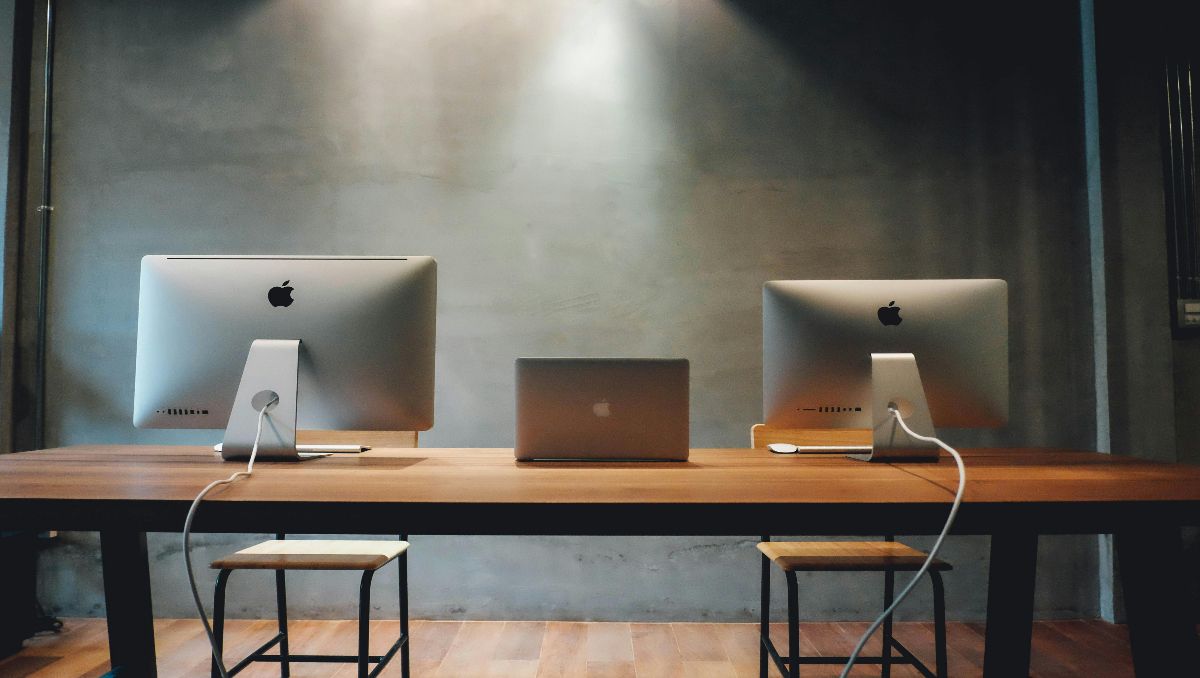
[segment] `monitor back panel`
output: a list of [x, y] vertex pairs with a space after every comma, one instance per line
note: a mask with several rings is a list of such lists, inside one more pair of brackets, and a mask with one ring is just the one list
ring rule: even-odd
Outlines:
[[686, 359], [562, 358], [519, 358], [516, 362], [516, 457], [521, 460], [554, 459], [687, 460], [689, 448], [689, 364]]
[[433, 424], [434, 358], [436, 299], [436, 263], [431, 257], [151, 256], [143, 258], [141, 273], [134, 406], [134, 425], [150, 428], [224, 428], [253, 339], [300, 339], [298, 422], [305, 429], [396, 430], [426, 430]]
[[995, 427], [1007, 420], [1009, 395], [1007, 285], [1002, 279], [949, 279], [945, 280], [782, 280], [765, 283], [763, 295], [763, 403], [765, 424], [780, 428], [870, 428], [871, 353], [914, 353], [935, 427]]

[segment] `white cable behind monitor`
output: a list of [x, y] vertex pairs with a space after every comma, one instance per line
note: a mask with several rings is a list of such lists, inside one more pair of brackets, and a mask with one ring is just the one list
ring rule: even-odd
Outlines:
[[188, 511], [183, 531], [183, 555], [193, 600], [209, 641], [212, 655], [222, 678], [228, 678], [229, 675], [217, 646], [212, 628], [199, 594], [194, 575], [190, 551], [190, 537], [193, 520], [201, 501], [210, 491], [219, 486], [232, 483], [239, 478], [251, 476], [261, 437], [264, 417], [268, 409], [278, 402], [278, 395], [259, 410], [257, 421], [257, 430], [246, 470], [237, 472], [222, 480], [214, 481], [206, 486], [195, 498]]
[[892, 603], [867, 629], [859, 640], [840, 674], [840, 678], [847, 678], [864, 647], [873, 634], [894, 611], [926, 573], [934, 560], [954, 522], [962, 501], [965, 489], [966, 476], [964, 464], [960, 455], [956, 450], [937, 438], [918, 434], [909, 427], [897, 409], [893, 407], [888, 407], [891, 413], [905, 432], [915, 439], [936, 444], [952, 456], [956, 463], [959, 476], [958, 488], [945, 525], [928, 554], [926, 560], [907, 585], [896, 597]]

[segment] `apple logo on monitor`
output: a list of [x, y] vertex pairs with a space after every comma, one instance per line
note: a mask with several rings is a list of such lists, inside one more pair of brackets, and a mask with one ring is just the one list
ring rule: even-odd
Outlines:
[[293, 302], [292, 293], [294, 288], [289, 286], [290, 280], [286, 280], [279, 286], [273, 287], [269, 290], [267, 295], [269, 303], [274, 307], [289, 307]]
[[610, 404], [606, 400], [602, 400], [595, 403], [592, 408], [593, 414], [597, 417], [608, 417], [611, 415]]
[[888, 306], [878, 308], [878, 317], [881, 323], [885, 326], [895, 326], [900, 325], [903, 319], [899, 315], [901, 307], [895, 306], [896, 301], [892, 300]]

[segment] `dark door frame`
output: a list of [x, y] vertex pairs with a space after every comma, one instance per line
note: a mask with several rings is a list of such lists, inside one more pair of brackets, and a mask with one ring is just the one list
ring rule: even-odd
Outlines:
[[49, 184], [49, 139], [43, 132], [49, 121], [49, 102], [44, 96], [51, 82], [53, 31], [53, 0], [16, 0], [14, 8], [10, 127], [8, 141], [7, 198], [5, 208], [3, 262], [3, 299], [0, 314], [0, 453], [43, 447], [43, 403], [44, 361], [38, 358], [44, 347], [46, 260], [50, 211], [42, 208]]

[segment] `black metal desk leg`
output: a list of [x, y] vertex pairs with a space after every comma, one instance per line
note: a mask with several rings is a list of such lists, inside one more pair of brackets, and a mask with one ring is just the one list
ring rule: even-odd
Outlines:
[[1138, 677], [1184, 675], [1183, 667], [1195, 667], [1196, 657], [1200, 647], [1194, 623], [1190, 621], [1184, 604], [1187, 578], [1185, 571], [1180, 528], [1148, 527], [1116, 535], [1116, 545], [1135, 671]]
[[110, 657], [110, 662], [116, 677], [135, 676], [139, 678], [155, 678], [156, 672], [153, 620], [146, 538], [146, 533], [124, 530], [105, 530], [100, 533]]
[[[769, 636], [770, 602], [770, 559], [763, 553], [761, 560], [760, 605], [760, 631], [759, 654], [759, 678], [768, 678], [768, 654], [765, 643]], [[770, 540], [770, 536], [763, 536], [761, 540], [765, 542]]]
[[984, 665], [984, 678], [1010, 678], [1029, 675], [1031, 639], [1038, 538], [1036, 534], [994, 534], [991, 539]]

